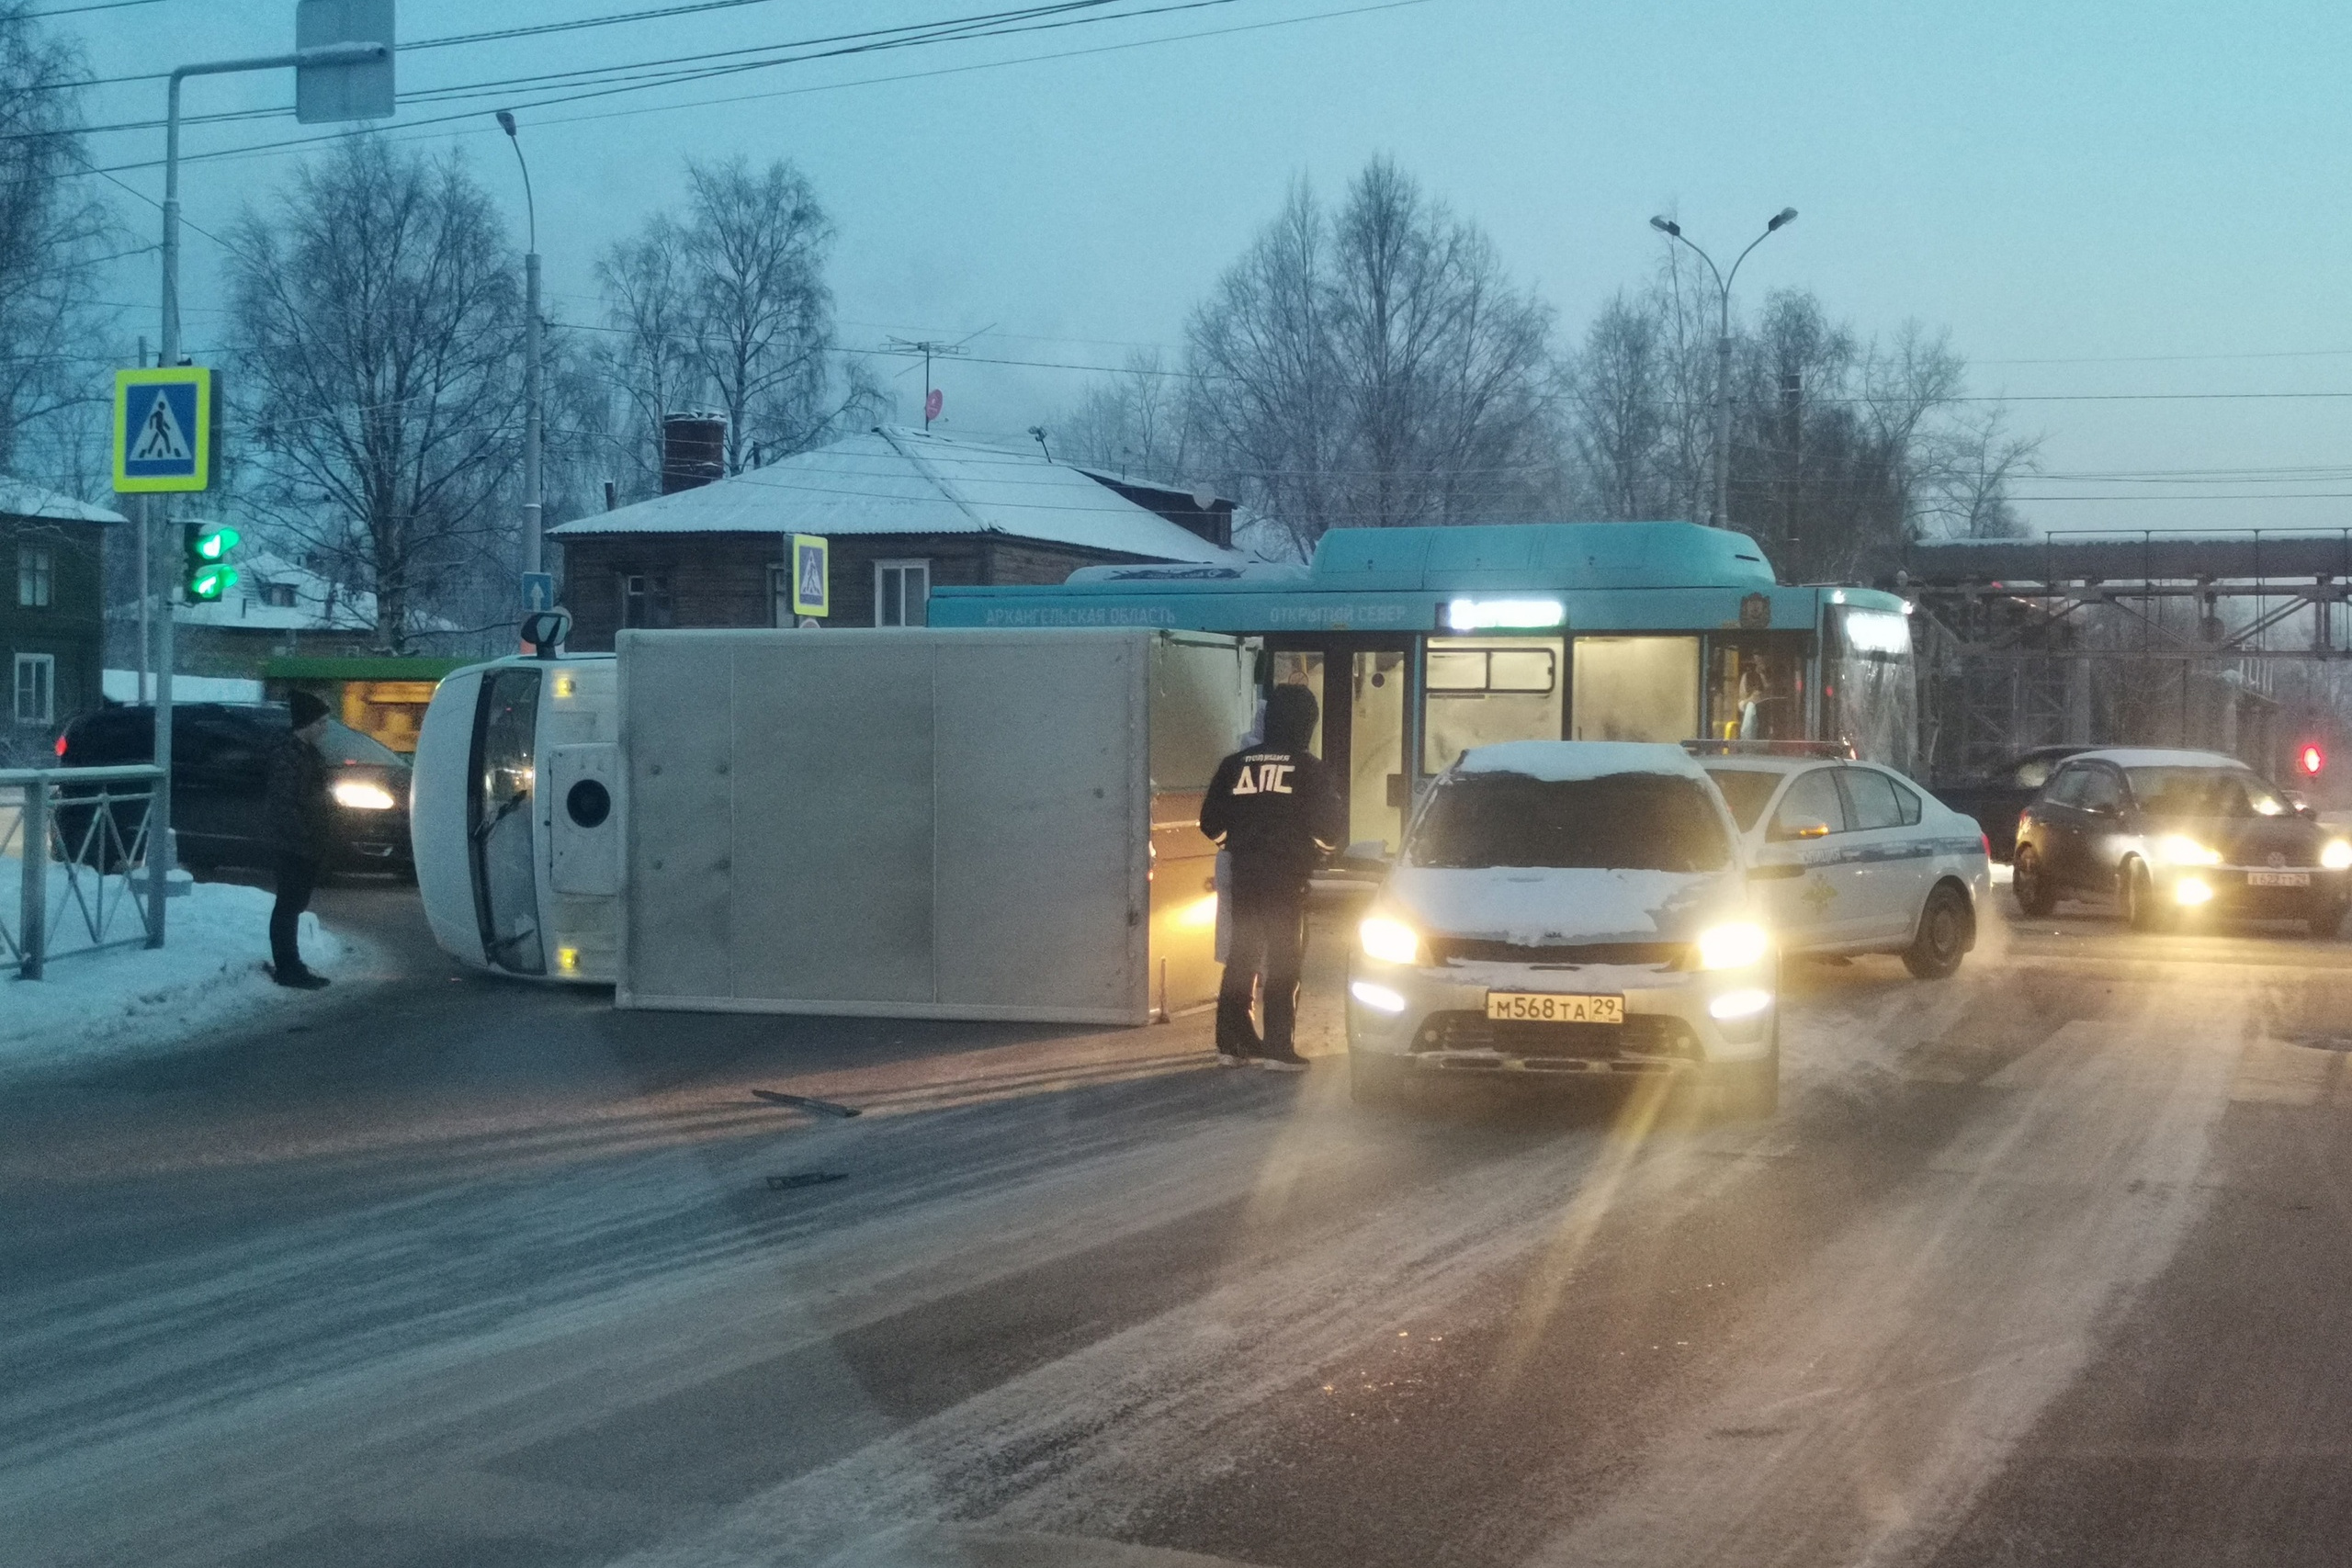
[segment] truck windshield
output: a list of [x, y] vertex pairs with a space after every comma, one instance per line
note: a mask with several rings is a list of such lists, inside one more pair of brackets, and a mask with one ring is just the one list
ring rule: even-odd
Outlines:
[[1719, 871], [1728, 864], [1731, 852], [1724, 825], [1704, 784], [1694, 779], [1655, 773], [1630, 773], [1566, 781], [1544, 780], [1517, 773], [1455, 774], [1442, 783], [1415, 829], [1408, 857], [1417, 866], [1460, 869], [1501, 867], [1622, 869], [1691, 873]]

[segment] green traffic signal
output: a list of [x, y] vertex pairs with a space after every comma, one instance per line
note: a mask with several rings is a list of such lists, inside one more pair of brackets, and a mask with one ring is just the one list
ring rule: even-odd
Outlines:
[[193, 574], [189, 579], [187, 589], [191, 598], [200, 601], [217, 601], [239, 580], [239, 574], [233, 567], [209, 566]]
[[225, 561], [243, 538], [239, 531], [225, 525], [190, 523], [184, 525], [184, 552], [186, 559], [183, 586], [189, 600], [197, 602], [217, 602], [239, 581], [239, 572]]

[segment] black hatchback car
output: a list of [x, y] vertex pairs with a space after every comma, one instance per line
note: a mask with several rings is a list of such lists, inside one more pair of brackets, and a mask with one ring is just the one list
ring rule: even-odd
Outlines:
[[1931, 792], [1950, 808], [1976, 819], [1985, 838], [1988, 852], [1996, 862], [2008, 862], [2013, 855], [2018, 820], [2024, 808], [2038, 795], [2060, 763], [2070, 757], [2093, 749], [2087, 746], [2058, 745], [2038, 747], [2014, 755], [1982, 775], [1954, 784], [1934, 786]]
[[2225, 755], [2197, 751], [2114, 748], [2079, 753], [2061, 765], [2019, 821], [2012, 889], [2020, 910], [2032, 917], [2047, 913], [2062, 896], [2111, 897], [2132, 928], [2147, 931], [2216, 914], [2304, 921], [2314, 935], [2334, 936], [2352, 901], [2352, 840], [2327, 828], [2244, 764]]
[[[270, 755], [287, 735], [291, 719], [283, 705], [175, 704], [173, 819], [179, 862], [194, 871], [218, 867], [269, 867], [276, 858], [263, 818]], [[328, 869], [413, 874], [409, 824], [411, 767], [397, 752], [330, 717], [319, 746], [326, 763], [334, 849]], [[65, 728], [59, 753], [66, 767], [141, 764], [153, 757], [154, 708], [148, 705], [113, 706], [77, 717]], [[61, 827], [75, 838], [70, 804], [60, 809]]]

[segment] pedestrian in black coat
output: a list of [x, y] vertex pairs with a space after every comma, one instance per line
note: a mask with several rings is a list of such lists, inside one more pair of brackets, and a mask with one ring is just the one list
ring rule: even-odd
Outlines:
[[[1305, 950], [1307, 881], [1325, 851], [1340, 847], [1347, 828], [1345, 803], [1326, 765], [1307, 750], [1319, 712], [1314, 695], [1300, 685], [1276, 686], [1267, 698], [1262, 743], [1230, 755], [1220, 763], [1204, 795], [1199, 827], [1229, 852], [1228, 903], [1230, 941], [1217, 1003], [1216, 1038], [1222, 1065], [1239, 1066], [1250, 1060], [1280, 1071], [1305, 1067], [1294, 1043], [1296, 998]], [[1251, 1026], [1252, 990], [1258, 992], [1263, 1035]]]
[[329, 715], [324, 702], [309, 693], [296, 692], [290, 699], [291, 732], [278, 743], [269, 761], [264, 814], [265, 824], [275, 849], [276, 900], [268, 924], [273, 976], [278, 985], [306, 989], [322, 988], [329, 981], [308, 969], [299, 954], [299, 919], [308, 905], [332, 844], [332, 821], [325, 761], [318, 749]]

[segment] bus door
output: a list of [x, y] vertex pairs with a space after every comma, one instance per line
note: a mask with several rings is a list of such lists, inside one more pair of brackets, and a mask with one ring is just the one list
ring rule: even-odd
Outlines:
[[1316, 696], [1321, 717], [1311, 747], [1333, 771], [1348, 795], [1350, 843], [1378, 840], [1392, 854], [1400, 848], [1410, 793], [1405, 768], [1406, 695], [1410, 669], [1410, 645], [1401, 640], [1376, 641], [1360, 637], [1270, 638], [1271, 682], [1304, 685]]
[[1795, 741], [1812, 738], [1807, 711], [1806, 652], [1808, 637], [1803, 633], [1756, 633], [1740, 635], [1716, 635], [1710, 638], [1704, 736], [1709, 739]]

